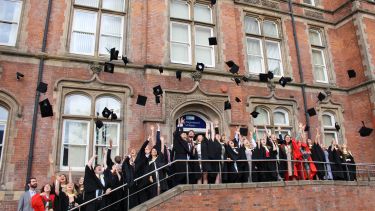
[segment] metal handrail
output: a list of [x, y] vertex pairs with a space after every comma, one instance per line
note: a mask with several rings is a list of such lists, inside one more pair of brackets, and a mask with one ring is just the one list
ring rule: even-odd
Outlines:
[[[194, 173], [202, 173], [200, 172], [189, 171], [188, 163], [201, 162], [219, 162], [219, 164], [222, 162], [281, 162], [279, 161], [286, 162], [292, 162], [307, 163], [322, 164], [339, 165], [336, 163], [331, 162], [311, 161], [299, 160], [277, 159], [253, 159], [249, 160], [245, 159], [237, 160], [199, 160], [193, 159], [191, 160], [175, 160], [158, 168], [139, 177], [133, 180], [135, 182], [144, 178], [151, 175], [156, 172], [172, 165], [181, 162], [186, 163], [187, 184], [189, 184], [189, 174]], [[341, 163], [341, 165], [346, 165], [346, 166], [350, 165], [357, 166], [367, 166], [366, 171], [369, 177], [370, 175], [370, 171], [368, 167], [375, 167], [375, 163], [360, 163], [356, 164], [350, 163]], [[131, 196], [148, 188], [155, 184], [151, 184], [129, 195], [128, 191], [128, 195], [117, 201], [101, 209], [102, 210], [107, 208], [121, 201], [130, 197]], [[103, 197], [108, 194], [104, 194], [83, 203], [69, 210], [70, 211], [76, 210]], [[120, 186], [110, 191], [110, 193], [114, 192], [123, 188], [129, 184], [125, 183]], [[178, 172], [180, 173], [175, 173], [171, 175], [167, 175], [169, 176], [163, 179], [165, 180], [179, 174], [185, 174], [185, 172]], [[220, 167], [218, 172], [211, 172], [214, 173], [233, 173], [231, 172], [222, 172]], [[246, 172], [252, 173], [251, 168], [250, 171], [241, 171], [241, 173], [248, 173]], [[334, 172], [348, 172], [348, 170], [344, 171], [331, 171]], [[257, 171], [260, 172], [275, 172], [273, 171]], [[279, 173], [278, 169], [275, 170]]]

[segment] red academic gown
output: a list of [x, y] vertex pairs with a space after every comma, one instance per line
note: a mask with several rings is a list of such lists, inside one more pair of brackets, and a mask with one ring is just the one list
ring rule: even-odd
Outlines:
[[[285, 180], [287, 181], [293, 178], [293, 177], [298, 179], [299, 177], [299, 172], [303, 171], [302, 170], [302, 166], [301, 162], [292, 161], [293, 174], [294, 175], [290, 177], [288, 176], [288, 172], [286, 169], [285, 176]], [[294, 138], [293, 140], [292, 138], [291, 142], [292, 156], [292, 160], [302, 160], [302, 154], [300, 150], [300, 148]], [[286, 147], [285, 145], [282, 147]]]
[[45, 209], [43, 199], [41, 195], [40, 197], [40, 193], [39, 195], [38, 193], [34, 195], [31, 199], [31, 203], [32, 207], [34, 210], [35, 211], [45, 211]]

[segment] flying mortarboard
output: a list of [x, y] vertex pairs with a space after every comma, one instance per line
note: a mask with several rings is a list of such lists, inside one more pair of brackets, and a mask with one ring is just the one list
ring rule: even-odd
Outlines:
[[318, 96], [318, 100], [321, 101], [322, 101], [327, 97], [321, 92], [319, 92]]
[[105, 107], [102, 112], [102, 116], [106, 118], [109, 118], [112, 112], [106, 107]]
[[248, 134], [248, 128], [240, 128], [240, 134], [243, 136], [247, 136]]
[[153, 87], [153, 94], [156, 96], [162, 95], [163, 93], [163, 91], [160, 85], [156, 85], [158, 86]]
[[110, 51], [110, 61], [114, 60], [118, 60], [119, 51], [114, 48], [111, 48]]
[[16, 75], [17, 80], [19, 80], [24, 77], [24, 74], [23, 74], [19, 72], [17, 72]]
[[105, 62], [104, 67], [104, 72], [113, 73], [114, 71], [114, 64], [107, 62]]
[[259, 112], [255, 111], [254, 111], [250, 113], [253, 118], [257, 118], [257, 117], [259, 114]]
[[239, 86], [240, 82], [241, 84], [241, 79], [239, 78], [234, 78], [235, 83]]
[[210, 37], [208, 38], [209, 44], [210, 45], [217, 45], [217, 41], [216, 37]]
[[267, 76], [268, 74], [268, 79], [270, 79], [270, 80], [274, 78], [274, 73], [270, 71], [268, 71]]
[[231, 103], [229, 101], [225, 101], [224, 108], [224, 110], [228, 110], [231, 109]]
[[104, 124], [103, 123], [101, 120], [97, 119], [95, 122], [95, 124], [98, 129], [102, 128]]
[[316, 112], [315, 108], [311, 108], [307, 110], [307, 112], [309, 115], [311, 117], [316, 115]]
[[285, 87], [285, 86], [287, 83], [292, 81], [291, 77], [281, 77], [279, 80], [279, 84], [284, 87]]
[[366, 127], [363, 121], [362, 122], [363, 125], [359, 131], [361, 137], [366, 137], [370, 135], [372, 133], [373, 129], [371, 128]]
[[234, 74], [238, 73], [239, 69], [239, 66], [236, 64], [231, 60], [229, 61], [226, 62], [226, 63], [229, 68], [230, 66], [230, 70], [229, 71], [233, 74]]
[[304, 129], [305, 132], [309, 131], [310, 127], [311, 126], [306, 125]]
[[143, 106], [145, 106], [147, 101], [147, 97], [146, 96], [138, 95], [136, 104]]
[[196, 70], [199, 71], [203, 72], [205, 67], [206, 66], [202, 63], [199, 63], [199, 61], [196, 65]]
[[129, 61], [127, 57], [125, 56], [126, 57], [122, 56], [122, 61], [124, 62], [125, 66], [129, 63]]
[[211, 0], [211, 5], [215, 5], [216, 4], [216, 0]]
[[37, 91], [39, 91], [41, 93], [46, 93], [47, 91], [48, 84], [44, 83], [45, 82], [41, 82], [38, 84]]
[[48, 98], [40, 102], [39, 103], [40, 109], [42, 118], [47, 117], [53, 116], [53, 110], [52, 106], [49, 101]]
[[259, 76], [259, 80], [262, 82], [268, 82], [268, 78], [269, 80], [268, 75], [269, 74], [260, 73]]
[[155, 103], [158, 104], [162, 101], [160, 101], [160, 96], [156, 95], [155, 96]]
[[181, 81], [182, 73], [181, 71], [176, 71], [176, 78], [180, 81]]
[[356, 73], [355, 70], [352, 69], [347, 71], [349, 78], [350, 79], [351, 78], [355, 78], [356, 77]]
[[160, 74], [164, 73], [163, 72], [163, 67], [160, 66], [158, 69]]
[[241, 102], [241, 99], [237, 97], [235, 97], [235, 101], [239, 103]]

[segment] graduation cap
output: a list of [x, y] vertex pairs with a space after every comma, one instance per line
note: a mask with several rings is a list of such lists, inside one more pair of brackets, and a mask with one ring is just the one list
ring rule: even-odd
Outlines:
[[373, 129], [371, 128], [366, 127], [363, 121], [362, 122], [363, 125], [359, 131], [361, 137], [366, 137], [370, 135], [372, 133]]
[[240, 134], [243, 136], [247, 136], [248, 134], [248, 128], [240, 128]]
[[39, 91], [41, 93], [46, 93], [47, 91], [48, 84], [41, 82], [40, 82], [37, 87], [37, 91]]
[[259, 114], [259, 112], [255, 111], [254, 111], [250, 113], [253, 118], [257, 118], [257, 117]]
[[196, 70], [199, 71], [203, 72], [205, 67], [206, 66], [202, 63], [199, 63], [199, 61], [196, 65]]
[[160, 85], [156, 85], [158, 86], [153, 87], [153, 94], [156, 96], [162, 95], [163, 93], [163, 91]]
[[229, 68], [230, 66], [230, 70], [229, 71], [233, 74], [234, 74], [238, 73], [239, 69], [239, 66], [236, 64], [231, 60], [229, 61], [226, 62], [226, 63]]
[[210, 45], [217, 45], [217, 41], [216, 37], [210, 37], [208, 38], [209, 44]]
[[118, 116], [117, 118], [117, 114], [112, 111], [111, 116], [111, 120], [117, 120]]
[[231, 103], [229, 101], [225, 101], [224, 108], [224, 110], [228, 110], [231, 109]]
[[245, 76], [243, 76], [242, 79], [244, 82], [248, 82], [250, 80]]
[[211, 5], [215, 5], [216, 4], [216, 0], [211, 0]]
[[268, 75], [269, 74], [260, 73], [259, 76], [259, 80], [262, 82], [268, 82], [268, 78], [269, 80]]
[[49, 101], [48, 98], [44, 100], [40, 102], [39, 101], [40, 110], [42, 118], [47, 117], [53, 116], [53, 111], [52, 106]]
[[129, 61], [127, 57], [125, 56], [126, 57], [122, 56], [122, 61], [124, 62], [125, 66], [129, 63]]
[[237, 97], [235, 97], [235, 101], [239, 103], [241, 102], [241, 99]]
[[17, 80], [19, 80], [24, 77], [24, 74], [23, 74], [19, 72], [17, 72], [16, 75]]
[[270, 71], [268, 71], [267, 76], [268, 74], [268, 79], [270, 79], [270, 80], [274, 78], [274, 73]]
[[158, 69], [161, 75], [163, 72], [163, 67], [160, 66]]
[[146, 96], [138, 95], [136, 104], [143, 106], [145, 106], [147, 101], [147, 97]]
[[239, 86], [240, 82], [241, 84], [241, 79], [239, 78], [234, 78], [235, 83]]
[[105, 107], [102, 112], [102, 116], [106, 118], [109, 118], [112, 112], [106, 107]]
[[322, 101], [327, 97], [321, 92], [319, 92], [318, 96], [318, 100], [321, 101]]
[[114, 71], [114, 64], [107, 62], [105, 62], [104, 67], [104, 72], [113, 73]]
[[310, 127], [311, 126], [306, 125], [304, 129], [305, 132], [309, 131]]
[[176, 78], [180, 81], [181, 81], [182, 73], [182, 72], [178, 70], [177, 72], [176, 70]]
[[349, 77], [349, 80], [351, 78], [355, 78], [356, 77], [356, 73], [355, 70], [351, 69], [347, 71], [347, 73]]
[[155, 95], [155, 100], [156, 104], [159, 104], [160, 102], [160, 96]]
[[285, 86], [287, 83], [292, 81], [291, 77], [281, 77], [279, 80], [279, 84], [284, 87], [285, 87]]
[[315, 108], [311, 108], [307, 110], [307, 112], [309, 115], [311, 117], [316, 115], [316, 112]]
[[337, 121], [335, 124], [335, 127], [336, 131], [339, 131], [341, 127], [340, 126]]
[[216, 127], [213, 129], [215, 130], [215, 134], [219, 134], [219, 129], [220, 128]]
[[111, 48], [110, 51], [110, 61], [114, 60], [118, 60], [119, 51], [114, 48]]
[[102, 128], [104, 124], [103, 123], [101, 120], [97, 119], [95, 122], [95, 124], [98, 129]]

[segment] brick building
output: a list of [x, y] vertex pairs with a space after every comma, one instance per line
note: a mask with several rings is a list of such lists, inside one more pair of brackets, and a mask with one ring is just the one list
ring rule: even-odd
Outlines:
[[[0, 0], [0, 204], [11, 211], [23, 190], [27, 176], [37, 176], [40, 185], [49, 181], [51, 175], [48, 159], [49, 153], [55, 159], [57, 172], [66, 172], [71, 165], [74, 175], [81, 175], [86, 160], [107, 145], [109, 138], [113, 139], [116, 153], [125, 154], [129, 148], [140, 146], [148, 133], [149, 124], [161, 123], [163, 133], [169, 142], [178, 117], [187, 116], [196, 130], [204, 127], [207, 121], [218, 122], [221, 131], [228, 135], [239, 125], [252, 125], [261, 129], [266, 126], [275, 133], [280, 125], [282, 132], [294, 135], [300, 121], [309, 123], [311, 137], [315, 137], [315, 127], [319, 128], [326, 144], [334, 138], [340, 143], [347, 143], [357, 162], [375, 162], [374, 132], [368, 137], [360, 137], [358, 131], [363, 120], [368, 127], [375, 127], [375, 2], [371, 0], [294, 0], [290, 3], [286, 0], [219, 0], [211, 8], [209, 0], [57, 0], [53, 1], [21, 0]], [[102, 71], [104, 63], [109, 61], [108, 48], [119, 48], [120, 55], [126, 55], [130, 62], [125, 66], [121, 59], [112, 61], [115, 66], [113, 74]], [[245, 76], [249, 81], [236, 85], [225, 61], [233, 60], [240, 68], [238, 78]], [[54, 117], [41, 118], [38, 102], [47, 98], [52, 103]], [[118, 116], [117, 120], [108, 120], [95, 114], [105, 107], [112, 109]], [[156, 104], [152, 88], [160, 84], [164, 90], [160, 104]], [[276, 77], [269, 82], [259, 82], [258, 74], [272, 71]], [[137, 95], [145, 95], [149, 98], [145, 107], [136, 105]], [[40, 81], [48, 84], [48, 91], [44, 94], [35, 91]], [[283, 87], [278, 84], [278, 79], [282, 76], [290, 77], [294, 80]], [[195, 72], [196, 62], [203, 62], [206, 67], [203, 73]], [[305, 111], [312, 106], [316, 109], [317, 115], [309, 118]], [[96, 129], [95, 121], [98, 117], [106, 123], [102, 129]], [[208, 46], [208, 37], [217, 37], [218, 45]], [[355, 69], [357, 77], [349, 79], [347, 73], [348, 69]], [[319, 91], [328, 96], [321, 102], [316, 102]], [[224, 110], [224, 103], [229, 99], [232, 105], [232, 110]], [[257, 119], [251, 118], [250, 113], [256, 109], [260, 114]], [[335, 131], [334, 122], [340, 123], [341, 131]], [[176, 79], [176, 71], [182, 71], [181, 81]], [[15, 79], [17, 71], [25, 75], [19, 80]], [[235, 97], [239, 97], [242, 102], [235, 102]], [[163, 67], [163, 73], [159, 73], [159, 67]]]

